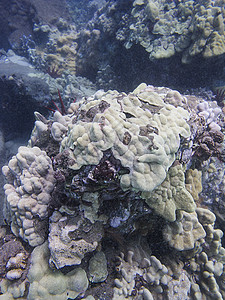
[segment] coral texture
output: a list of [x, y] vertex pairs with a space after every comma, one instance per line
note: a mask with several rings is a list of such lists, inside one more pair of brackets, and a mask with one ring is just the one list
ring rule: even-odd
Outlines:
[[30, 246], [36, 246], [42, 244], [46, 237], [46, 220], [49, 214], [48, 207], [51, 198], [50, 194], [54, 187], [54, 182], [55, 182], [51, 159], [46, 154], [46, 153], [37, 147], [29, 148], [23, 146], [18, 149], [18, 154], [11, 159], [8, 165], [3, 167], [3, 173], [9, 182], [4, 186], [6, 195], [5, 212], [6, 221], [11, 225], [11, 229], [14, 234], [29, 242]]
[[120, 160], [123, 167], [130, 171], [122, 175], [120, 181], [121, 186], [124, 190], [132, 188], [138, 191], [151, 191], [165, 179], [167, 170], [175, 159], [175, 154], [179, 147], [180, 143], [180, 135], [187, 138], [190, 134], [189, 127], [186, 121], [189, 117], [188, 112], [181, 108], [176, 108], [169, 104], [164, 104], [163, 99], [164, 95], [156, 94], [153, 87], [144, 84], [128, 95], [114, 91], [96, 93], [94, 97], [80, 103], [77, 113], [77, 118], [69, 128], [67, 136], [62, 140], [60, 150], [61, 152], [67, 149], [71, 150], [70, 158], [75, 162], [70, 167], [71, 169], [78, 170], [83, 166], [88, 165], [97, 165], [103, 156], [104, 151], [111, 149], [115, 158]]
[[196, 55], [201, 55], [205, 58], [209, 58], [221, 55], [225, 53], [224, 32], [224, 21], [225, 15], [223, 7], [224, 5], [224, 0], [217, 0], [213, 2], [205, 0], [200, 3], [193, 1], [189, 1], [169, 2], [164, 0], [156, 1], [133, 1], [133, 9], [127, 13], [125, 18], [121, 21], [121, 27], [117, 30], [116, 35], [117, 39], [124, 42], [125, 47], [128, 49], [135, 43], [139, 43], [149, 54], [149, 58], [153, 60], [171, 57], [178, 53], [182, 53], [182, 63], [189, 63]]
[[62, 215], [58, 212], [54, 212], [50, 219], [49, 238], [49, 248], [51, 253], [50, 262], [52, 264], [57, 268], [61, 268], [65, 266], [76, 265], [80, 264], [85, 254], [89, 252], [93, 252], [97, 247], [100, 240], [102, 236], [102, 228], [101, 224], [95, 225], [96, 226], [91, 225], [89, 221], [79, 216]]
[[186, 188], [190, 193], [193, 197], [196, 202], [199, 198], [199, 194], [201, 193], [202, 189], [202, 183], [201, 181], [202, 173], [200, 170], [194, 169], [190, 169], [186, 171], [185, 178], [185, 184]]
[[[139, 264], [134, 258], [134, 252], [129, 250], [127, 260], [124, 259], [124, 254], [120, 259], [120, 264], [118, 268], [123, 278], [119, 279], [115, 279], [114, 295], [113, 299], [123, 299], [125, 298], [132, 299], [132, 296], [139, 295], [140, 299], [154, 299], [150, 291], [150, 287], [154, 290], [159, 294], [163, 292], [163, 288], [167, 285], [171, 278], [167, 275], [168, 271], [165, 265], [161, 264], [161, 263], [154, 255], [149, 258], [144, 258]], [[138, 284], [139, 276], [144, 278], [142, 283], [141, 280], [139, 286]]]
[[[14, 299], [16, 298], [32, 300], [33, 299], [50, 299], [54, 300], [61, 299], [75, 298], [86, 290], [88, 286], [88, 282], [86, 274], [84, 270], [80, 268], [72, 270], [65, 275], [60, 271], [54, 271], [48, 266], [49, 252], [47, 242], [37, 247], [33, 250], [31, 257], [31, 263], [29, 272], [26, 280], [21, 283], [20, 285], [10, 284], [8, 280], [3, 280], [1, 283], [1, 289], [7, 299]], [[28, 281], [30, 285], [28, 292], [27, 286], [28, 288]]]
[[176, 221], [176, 210], [184, 210], [188, 212], [193, 212], [195, 209], [195, 203], [190, 193], [186, 190], [184, 180], [185, 180], [184, 171], [182, 165], [178, 164], [169, 168], [166, 178], [160, 186], [156, 187], [154, 191], [149, 193], [143, 191], [142, 196], [150, 207], [154, 209], [157, 214], [162, 215], [166, 219], [170, 221]]
[[[66, 115], [66, 109], [54, 112], [53, 117], [47, 119], [39, 113], [35, 112], [36, 122], [28, 147], [20, 147], [17, 153], [3, 169], [6, 180], [4, 217], [14, 233], [7, 236], [6, 231], [11, 229], [0, 230], [1, 299], [74, 299], [163, 299], [225, 299], [224, 271], [225, 257], [223, 230], [224, 207], [223, 203], [224, 167], [219, 157], [197, 157], [196, 150], [207, 142], [205, 135], [217, 131], [213, 138], [223, 136], [224, 124], [221, 111], [215, 103], [207, 104], [199, 96], [182, 96], [179, 92], [163, 87], [155, 87], [141, 84], [131, 93], [98, 90], [92, 97], [84, 98], [71, 104]], [[148, 1], [149, 16], [156, 23], [160, 14], [155, 1]], [[135, 5], [142, 6], [148, 2], [142, 0], [136, 0]], [[201, 204], [209, 205], [216, 214], [208, 209]], [[219, 142], [222, 149], [224, 143], [221, 138]]]
[[167, 224], [163, 230], [164, 239], [170, 244], [170, 246], [180, 251], [193, 249], [196, 241], [206, 236], [206, 234], [202, 226], [198, 221], [196, 213], [190, 213], [182, 212], [182, 216], [179, 220], [169, 224]]

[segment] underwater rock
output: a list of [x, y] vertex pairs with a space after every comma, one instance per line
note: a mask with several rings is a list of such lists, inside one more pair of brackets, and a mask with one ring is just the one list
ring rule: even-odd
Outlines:
[[97, 222], [92, 225], [89, 220], [85, 219], [81, 216], [77, 215], [70, 215], [60, 214], [60, 212], [54, 212], [50, 219], [49, 237], [48, 237], [50, 253], [51, 253], [50, 259], [49, 261], [52, 266], [58, 269], [66, 266], [77, 265], [81, 264], [81, 260], [84, 258], [85, 254], [92, 252], [97, 248], [98, 244], [101, 239], [103, 235], [103, 231], [101, 223]]
[[28, 136], [33, 125], [34, 118], [33, 117], [34, 110], [41, 110], [42, 107], [48, 104], [50, 100], [49, 93], [49, 88], [46, 82], [38, 77], [39, 72], [32, 67], [25, 58], [16, 55], [12, 51], [8, 51], [8, 55], [0, 59], [0, 87], [1, 91], [0, 104], [0, 110], [1, 118], [0, 123], [4, 133], [5, 141], [20, 137]]
[[96, 252], [96, 254], [90, 259], [89, 264], [88, 271], [89, 269], [89, 280], [92, 282], [96, 283], [105, 281], [108, 275], [107, 266], [107, 260], [105, 255], [104, 252]]
[[9, 3], [6, 1], [2, 1], [0, 5], [0, 15], [1, 19], [0, 24], [0, 33], [2, 37], [0, 48], [8, 49], [9, 47], [17, 49], [20, 43], [20, 39], [24, 36], [28, 36], [33, 34], [33, 26], [35, 22], [48, 24], [55, 23], [55, 20], [61, 17], [68, 20], [71, 18], [68, 11], [66, 8], [66, 4], [64, 0], [62, 1], [58, 0], [54, 1], [51, 0], [47, 3], [42, 0], [35, 1], [31, 0], [21, 1], [22, 0], [17, 0]]

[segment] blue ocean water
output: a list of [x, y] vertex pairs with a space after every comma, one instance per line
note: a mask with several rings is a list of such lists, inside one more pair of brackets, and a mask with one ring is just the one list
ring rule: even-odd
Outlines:
[[12, 1], [0, 0], [0, 166], [2, 170], [0, 177], [0, 299], [178, 299], [221, 299], [225, 298], [224, 273], [225, 252], [224, 237], [225, 200], [224, 193], [225, 150], [224, 135], [225, 67], [224, 0], [179, 1], [171, 0], [40, 0]]

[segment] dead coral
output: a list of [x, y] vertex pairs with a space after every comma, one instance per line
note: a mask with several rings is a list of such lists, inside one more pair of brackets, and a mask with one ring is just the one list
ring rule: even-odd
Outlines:
[[221, 131], [213, 129], [208, 130], [210, 131], [204, 131], [200, 136], [196, 136], [195, 139], [194, 143], [195, 143], [194, 149], [194, 153], [193, 155], [198, 159], [202, 161], [208, 160], [210, 157], [215, 156], [219, 158], [222, 158], [222, 153], [224, 149], [223, 146], [224, 135]]
[[6, 234], [5, 236], [1, 237], [0, 258], [0, 275], [1, 279], [6, 277], [7, 279], [12, 280], [20, 280], [20, 282], [25, 279], [28, 272], [29, 263], [28, 260], [30, 253], [25, 249], [20, 240], [15, 237], [16, 236]]

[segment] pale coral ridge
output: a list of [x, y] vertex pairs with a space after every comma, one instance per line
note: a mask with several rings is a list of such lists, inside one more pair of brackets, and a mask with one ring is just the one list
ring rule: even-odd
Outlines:
[[76, 171], [85, 165], [97, 165], [103, 156], [104, 151], [111, 149], [114, 156], [121, 161], [122, 166], [129, 169], [129, 173], [121, 176], [120, 184], [123, 189], [134, 189], [138, 191], [151, 191], [165, 179], [168, 169], [175, 159], [175, 154], [180, 146], [180, 135], [186, 138], [190, 135], [189, 127], [186, 121], [189, 117], [188, 112], [180, 107], [177, 108], [169, 104], [164, 103], [163, 99], [166, 95], [155, 92], [153, 87], [142, 84], [132, 93], [128, 94], [111, 91], [98, 93], [87, 102], [81, 102], [77, 112], [77, 120], [70, 125], [67, 135], [62, 141], [60, 151], [70, 148], [73, 163], [70, 167]]
[[45, 239], [46, 225], [45, 219], [48, 217], [48, 206], [51, 198], [50, 194], [54, 187], [54, 173], [51, 160], [46, 153], [37, 147], [29, 148], [21, 146], [18, 151], [18, 154], [10, 160], [8, 166], [3, 166], [3, 172], [8, 181], [8, 182], [4, 187], [6, 196], [5, 211], [5, 216], [11, 225], [11, 229], [14, 234], [29, 242], [30, 246], [36, 246], [43, 243]]

